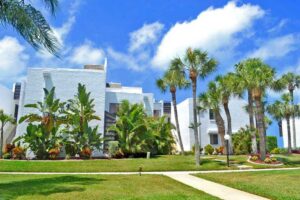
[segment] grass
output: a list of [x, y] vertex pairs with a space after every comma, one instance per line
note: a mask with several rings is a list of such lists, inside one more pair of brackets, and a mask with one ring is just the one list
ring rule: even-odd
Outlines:
[[[226, 156], [207, 156], [201, 159], [202, 163], [200, 167], [196, 167], [194, 161], [194, 156], [190, 155], [185, 156], [175, 155], [169, 156], [159, 156], [149, 159], [140, 158], [136, 159], [123, 159], [101, 160], [57, 161], [29, 161], [7, 160], [0, 160], [0, 171], [5, 172], [81, 172], [137, 172], [140, 166], [145, 171], [174, 171], [217, 170], [236, 169], [236, 165], [229, 168], [228, 169], [225, 162], [218, 162], [213, 159], [226, 160]], [[295, 154], [290, 156], [282, 155], [276, 155], [277, 158], [285, 163], [285, 165], [280, 167], [300, 167], [300, 155]], [[231, 160], [235, 163], [240, 164], [250, 165], [254, 168], [271, 168], [268, 166], [258, 165], [252, 164], [247, 162], [247, 156], [243, 155], [244, 156], [230, 156]]]
[[238, 189], [265, 197], [275, 200], [289, 200], [300, 199], [299, 181], [300, 179], [300, 170], [284, 170], [280, 171], [269, 171], [251, 172], [229, 173], [221, 173], [209, 174], [199, 174], [196, 176], [216, 182]]
[[200, 191], [189, 187], [163, 176], [153, 175], [144, 175], [140, 176], [136, 175], [105, 175], [101, 176], [97, 175], [87, 175], [83, 176], [75, 175], [71, 176], [57, 175], [0, 175], [0, 199], [7, 199], [12, 200], [16, 199], [21, 200], [44, 199], [51, 199], [55, 200], [60, 199], [81, 199], [90, 200], [94, 199], [109, 200], [119, 200], [117, 199], [128, 200], [142, 199], [149, 200], [170, 200], [168, 199], [177, 200], [214, 200], [218, 199]]
[[194, 162], [194, 156], [187, 156], [173, 155], [171, 156], [159, 156], [154, 158], [148, 159], [141, 158], [131, 159], [94, 160], [64, 161], [28, 161], [6, 160], [0, 160], [0, 171], [5, 172], [13, 171], [18, 172], [133, 172], [138, 171], [139, 167], [142, 167], [143, 171], [173, 171], [196, 170], [226, 169], [228, 169], [225, 163], [217, 162], [211, 159], [202, 159], [202, 165], [197, 168]]

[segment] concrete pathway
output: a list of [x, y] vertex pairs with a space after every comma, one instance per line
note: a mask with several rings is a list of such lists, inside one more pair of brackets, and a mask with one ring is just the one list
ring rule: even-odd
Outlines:
[[267, 200], [269, 199], [265, 198], [252, 194], [242, 191], [225, 186], [217, 183], [200, 178], [187, 174], [169, 174], [165, 176], [167, 176], [177, 181], [194, 188], [202, 191], [218, 198], [226, 200]]

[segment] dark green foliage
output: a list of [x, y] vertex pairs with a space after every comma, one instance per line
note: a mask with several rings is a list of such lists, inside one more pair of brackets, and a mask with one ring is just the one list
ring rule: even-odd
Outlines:
[[277, 137], [275, 136], [267, 136], [267, 151], [269, 152], [278, 147], [277, 142]]
[[249, 128], [247, 126], [246, 128], [242, 128], [236, 133], [232, 135], [232, 137], [233, 151], [235, 155], [247, 154], [251, 153], [251, 132]]
[[214, 147], [213, 149], [212, 145], [209, 144], [204, 147], [205, 154], [212, 155], [214, 151]]
[[[50, 26], [40, 11], [35, 8], [30, 4], [25, 1], [15, 0], [0, 0], [0, 21], [3, 26], [11, 25], [14, 29], [18, 31], [21, 36], [31, 45], [36, 49], [45, 49], [54, 55], [58, 55], [59, 43], [54, 34]], [[58, 0], [43, 0], [43, 2], [53, 15], [57, 9], [58, 5]]]

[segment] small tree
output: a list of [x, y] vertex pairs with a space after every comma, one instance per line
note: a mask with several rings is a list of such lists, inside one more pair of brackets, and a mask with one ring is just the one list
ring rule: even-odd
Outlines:
[[3, 110], [0, 110], [0, 115], [1, 131], [1, 135], [0, 152], [0, 158], [2, 158], [3, 154], [4, 138], [4, 129], [6, 125], [10, 123], [13, 124], [15, 123], [15, 121], [13, 117], [9, 115], [5, 114]]

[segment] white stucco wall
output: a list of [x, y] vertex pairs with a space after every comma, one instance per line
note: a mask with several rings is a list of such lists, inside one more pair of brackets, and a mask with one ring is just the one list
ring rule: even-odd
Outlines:
[[[104, 119], [105, 97], [106, 73], [104, 70], [97, 70], [75, 69], [39, 69], [36, 68], [28, 70], [26, 86], [23, 89], [23, 96], [21, 95], [19, 117], [32, 112], [36, 112], [34, 109], [24, 108], [24, 105], [32, 103], [36, 103], [38, 101], [43, 101], [44, 95], [43, 89], [45, 86], [45, 81], [44, 74], [47, 73], [51, 78], [52, 85], [55, 87], [55, 97], [63, 101], [67, 101], [68, 99], [72, 99], [77, 92], [78, 83], [84, 84], [86, 87], [88, 92], [91, 92], [91, 96], [94, 100], [96, 115], [101, 116], [101, 121], [95, 121], [91, 122], [91, 126], [99, 125], [99, 132], [103, 134], [104, 132]], [[17, 136], [21, 135], [25, 133], [27, 124], [22, 122], [17, 128]]]
[[13, 94], [12, 90], [9, 89], [1, 85], [0, 86], [0, 109], [4, 110], [5, 113], [11, 115], [15, 114], [13, 112], [14, 107], [13, 102]]
[[[287, 148], [288, 146], [288, 139], [287, 126], [287, 122], [288, 121], [284, 120], [282, 122], [282, 130], [283, 140], [283, 144], [284, 148]], [[298, 118], [295, 119], [296, 129], [296, 147], [300, 147], [300, 119]], [[291, 141], [292, 147], [294, 147], [293, 144], [294, 144], [293, 129], [293, 123], [291, 118], [290, 122], [291, 134]]]
[[[189, 127], [193, 121], [193, 115], [192, 98], [188, 98], [182, 102], [177, 105], [178, 115], [181, 133], [184, 147], [185, 151], [190, 151], [195, 143], [193, 130]], [[231, 113], [232, 121], [232, 127], [233, 133], [238, 131], [241, 127], [245, 127], [248, 123], [249, 119], [247, 114], [244, 109], [244, 106], [248, 103], [242, 99], [232, 98], [229, 104], [229, 108]], [[215, 121], [211, 121], [209, 118], [209, 112], [207, 111], [200, 114], [198, 120], [200, 119], [201, 126], [200, 127], [200, 137], [201, 147], [203, 147], [210, 143], [210, 139], [209, 134], [212, 133], [217, 133], [217, 127]], [[222, 108], [221, 114], [224, 120], [225, 126], [227, 130], [227, 121], [225, 113]], [[174, 113], [172, 108], [171, 122], [175, 124]], [[219, 144], [215, 146], [221, 146], [221, 141], [219, 136]]]

